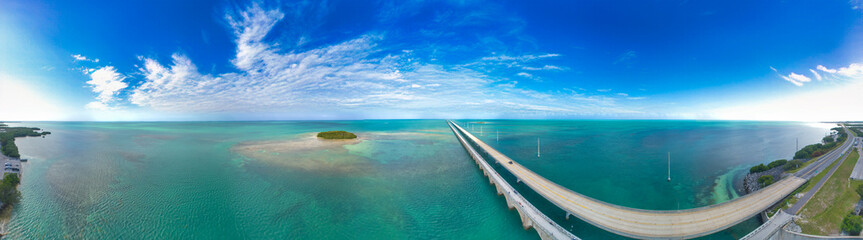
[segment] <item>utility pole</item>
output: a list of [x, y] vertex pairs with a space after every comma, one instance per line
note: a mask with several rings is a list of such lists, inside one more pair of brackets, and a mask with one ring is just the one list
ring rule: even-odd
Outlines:
[[672, 181], [671, 180], [670, 171], [670, 152], [668, 152], [668, 182]]

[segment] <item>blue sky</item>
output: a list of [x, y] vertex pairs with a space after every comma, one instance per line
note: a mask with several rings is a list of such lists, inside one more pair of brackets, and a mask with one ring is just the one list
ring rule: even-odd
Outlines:
[[284, 1], [280, 2], [186, 1], [105, 1], [71, 2], [0, 0], [0, 120], [265, 120], [294, 119], [442, 118], [710, 119], [777, 120], [863, 120], [863, 45], [863, 4], [859, 1], [517, 1]]

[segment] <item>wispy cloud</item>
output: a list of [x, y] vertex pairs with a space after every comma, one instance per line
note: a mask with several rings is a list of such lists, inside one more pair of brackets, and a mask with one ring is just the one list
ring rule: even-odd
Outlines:
[[822, 76], [819, 73], [812, 69], [809, 69], [810, 71], [815, 77], [818, 81], [821, 81], [822, 80]]
[[[448, 112], [454, 108], [471, 113], [502, 114], [581, 114], [586, 115], [613, 112], [632, 113], [637, 111], [616, 105], [615, 101], [595, 98], [575, 93], [547, 93], [517, 87], [515, 81], [490, 75], [477, 65], [444, 65], [427, 62], [414, 56], [411, 50], [389, 51], [379, 45], [388, 37], [384, 34], [368, 33], [346, 41], [304, 50], [284, 49], [282, 45], [266, 41], [266, 37], [286, 16], [280, 9], [266, 9], [254, 4], [243, 9], [229, 12], [225, 17], [235, 36], [236, 53], [231, 62], [239, 71], [223, 73], [202, 73], [190, 58], [180, 53], [173, 54], [171, 63], [162, 63], [153, 58], [140, 57], [142, 64], [138, 71], [144, 81], [132, 89], [128, 99], [132, 104], [164, 112], [280, 112], [290, 114], [320, 113], [320, 109], [328, 109], [335, 112], [393, 111], [402, 114], [426, 114], [430, 112]], [[498, 65], [508, 68], [514, 63], [518, 68], [529, 71], [564, 69], [557, 66], [545, 64], [540, 68], [530, 68], [520, 64], [560, 57], [559, 53], [517, 55], [496, 55], [480, 58], [481, 64]], [[536, 75], [526, 72], [517, 72], [518, 76], [536, 79]], [[104, 94], [112, 96], [125, 86]], [[93, 107], [106, 102], [99, 100]]]
[[612, 63], [614, 64], [628, 63], [637, 57], [637, 53], [635, 51], [629, 50], [620, 55], [617, 60], [616, 60]]
[[541, 67], [535, 67], [523, 66], [522, 69], [525, 70], [533, 71], [546, 70], [564, 70], [564, 68], [552, 65], [545, 65]]
[[98, 58], [94, 59], [86, 58], [88, 57], [78, 54], [73, 54], [75, 55], [70, 55], [73, 57], [74, 61], [85, 61], [98, 63], [99, 61], [99, 59]]
[[797, 86], [803, 86], [804, 83], [812, 81], [810, 80], [812, 79], [801, 74], [797, 74], [793, 72], [786, 76], [779, 73], [779, 71], [773, 67], [770, 67], [773, 71], [777, 73], [783, 79]]

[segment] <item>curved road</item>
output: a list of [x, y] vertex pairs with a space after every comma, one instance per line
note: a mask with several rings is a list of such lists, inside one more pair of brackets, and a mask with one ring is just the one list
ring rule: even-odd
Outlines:
[[460, 132], [522, 182], [551, 202], [571, 214], [596, 226], [620, 235], [636, 238], [658, 239], [681, 238], [692, 238], [709, 234], [722, 230], [752, 217], [760, 213], [782, 199], [803, 184], [807, 180], [794, 176], [788, 177], [761, 190], [730, 201], [710, 206], [692, 209], [671, 211], [660, 211], [635, 209], [606, 203], [575, 192], [556, 184], [533, 172], [492, 148], [456, 124], [452, 123]]

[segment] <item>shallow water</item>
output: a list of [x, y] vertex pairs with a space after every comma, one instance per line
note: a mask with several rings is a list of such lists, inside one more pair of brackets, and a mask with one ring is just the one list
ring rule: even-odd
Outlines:
[[[67, 123], [37, 122], [13, 124], [43, 128], [54, 133], [45, 138], [17, 139], [23, 156], [32, 160], [26, 164], [21, 189], [23, 198], [7, 227], [11, 238], [178, 238], [413, 239], [537, 239], [535, 232], [522, 230], [517, 213], [510, 211], [465, 153], [443, 120], [369, 121], [223, 122], [177, 123]], [[482, 139], [505, 154], [559, 184], [597, 199], [625, 206], [650, 209], [671, 209], [699, 207], [734, 198], [733, 183], [751, 165], [791, 156], [796, 137], [802, 145], [818, 141], [830, 125], [797, 123], [666, 121], [489, 121], [476, 125], [474, 132], [479, 136], [478, 126], [483, 125]], [[538, 198], [533, 200], [560, 224], [584, 239], [620, 238], [576, 219], [565, 221], [560, 211]], [[362, 138], [356, 142], [309, 146], [305, 139], [316, 131], [343, 130], [354, 132]], [[733, 228], [707, 237], [713, 239], [737, 238], [757, 227], [757, 220], [750, 220]], [[667, 182], [666, 152], [672, 152], [672, 183]], [[542, 157], [536, 158], [536, 137], [542, 138]], [[277, 143], [268, 147], [247, 149], [263, 143]]]

